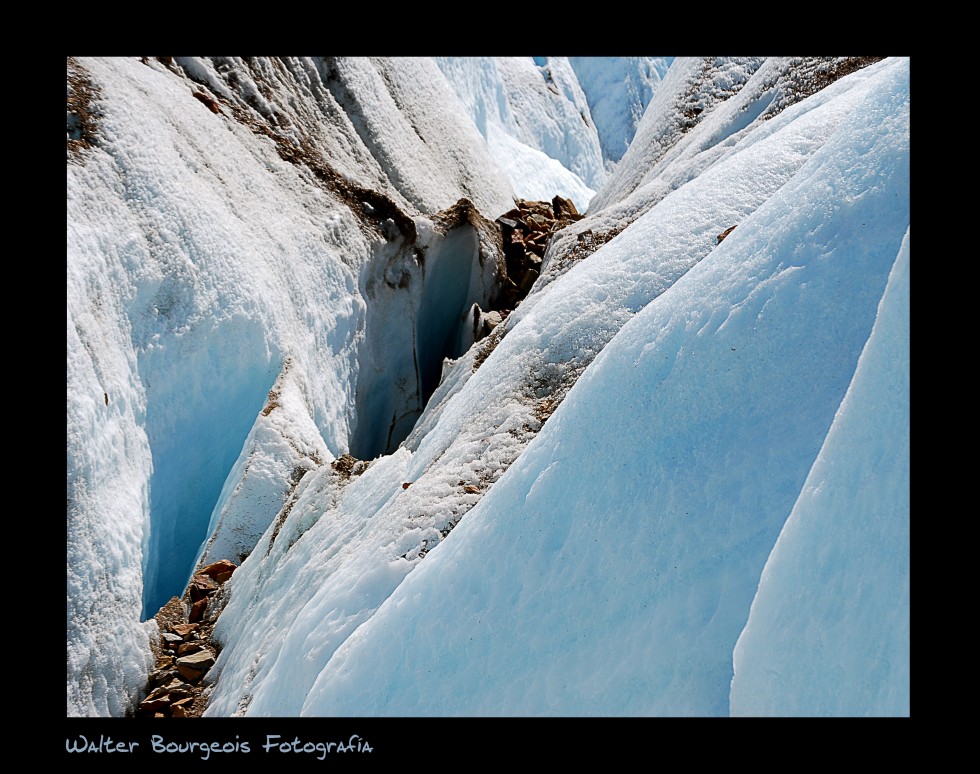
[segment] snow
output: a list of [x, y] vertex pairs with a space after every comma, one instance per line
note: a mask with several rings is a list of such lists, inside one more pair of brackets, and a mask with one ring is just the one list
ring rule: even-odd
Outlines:
[[308, 397], [310, 386], [300, 367], [288, 359], [282, 372], [270, 391], [265, 407], [259, 413], [245, 442], [238, 460], [232, 468], [214, 507], [206, 533], [208, 537], [192, 566], [207, 565], [222, 559], [228, 559], [238, 564], [249, 554], [269, 523], [269, 515], [278, 513], [300, 478], [332, 457], [312, 418], [312, 409]]
[[531, 201], [549, 201], [556, 195], [571, 199], [579, 212], [585, 212], [595, 192], [576, 175], [565, 168], [561, 163], [538, 150], [525, 145], [500, 129], [495, 123], [488, 126], [488, 145], [492, 153], [506, 171], [516, 194], [520, 198]]
[[619, 161], [633, 139], [637, 125], [672, 61], [673, 57], [570, 57], [569, 61], [585, 95], [599, 136], [603, 157], [607, 164]]
[[[654, 58], [597, 62], [539, 57], [503, 59], [177, 59], [173, 67], [133, 60], [81, 60], [99, 90], [100, 144], [68, 167], [68, 710], [71, 715], [121, 715], [140, 693], [156, 625], [139, 621], [180, 590], [197, 560], [246, 557], [226, 587], [215, 636], [223, 648], [209, 676], [209, 716], [908, 714], [908, 405], [909, 61], [896, 58], [868, 67], [779, 112], [789, 59], [676, 60], [656, 87]], [[492, 294], [493, 241], [474, 218], [447, 228], [435, 214], [465, 196], [490, 220], [511, 206], [513, 195], [550, 199], [557, 192], [596, 210], [552, 241], [539, 283], [489, 338], [472, 345], [463, 324]], [[652, 92], [651, 104], [608, 182], [600, 140], [631, 134], [642, 95], [605, 103], [595, 97], [621, 71]], [[401, 215], [387, 221], [355, 192], [379, 191]], [[573, 249], [591, 232], [617, 234], [585, 257]], [[197, 87], [220, 95], [223, 115], [215, 115], [190, 94]], [[349, 474], [329, 463], [348, 450], [366, 459]], [[685, 95], [703, 110], [684, 128]]]
[[527, 200], [549, 200], [556, 194], [572, 199], [579, 211], [585, 211], [592, 196], [605, 177], [599, 136], [589, 114], [588, 102], [567, 58], [495, 57], [443, 57], [435, 60], [484, 139], [497, 166], [506, 173], [516, 195]]
[[878, 716], [910, 715], [910, 239], [907, 231], [880, 304], [875, 325], [863, 351], [850, 386], [797, 501], [764, 568], [747, 624], [734, 650], [735, 673], [731, 690], [731, 715]]
[[505, 178], [489, 158], [472, 124], [462, 119], [463, 109], [432, 60], [423, 58], [368, 59], [354, 58], [335, 58], [322, 73], [337, 93], [339, 102], [355, 128], [359, 138], [386, 171], [395, 188], [419, 211], [431, 213], [451, 206], [465, 193], [479, 208], [495, 215], [510, 208], [512, 198]]

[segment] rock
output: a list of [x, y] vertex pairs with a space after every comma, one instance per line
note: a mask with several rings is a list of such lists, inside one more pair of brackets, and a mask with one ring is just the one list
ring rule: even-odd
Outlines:
[[188, 717], [187, 712], [183, 706], [172, 706], [171, 711], [171, 717], [177, 718], [180, 717]]
[[147, 709], [151, 710], [168, 705], [172, 702], [183, 699], [193, 698], [193, 688], [178, 678], [175, 672], [169, 682], [152, 690], [140, 705], [140, 709]]
[[180, 680], [176, 679], [166, 686], [170, 701], [173, 702], [180, 700], [193, 699], [193, 688], [189, 685]]
[[176, 677], [177, 673], [175, 669], [169, 668], [165, 668], [156, 670], [149, 675], [149, 683], [152, 685], [159, 685]]
[[523, 200], [518, 203], [518, 208], [523, 213], [532, 213], [532, 217], [536, 215], [542, 218], [550, 220], [555, 217], [549, 202]]
[[170, 646], [174, 646], [182, 642], [183, 638], [179, 635], [171, 632], [164, 632], [161, 636], [163, 641], [165, 645]]
[[489, 330], [493, 330], [495, 327], [503, 322], [503, 316], [497, 311], [492, 311], [483, 316], [484, 323]]
[[177, 708], [184, 709], [189, 709], [194, 701], [194, 696], [189, 696], [191, 697], [184, 698], [174, 702], [171, 705], [171, 709]]
[[[542, 244], [535, 242], [529, 242], [528, 245], [529, 250], [529, 254], [532, 253], [538, 256], [539, 258], [543, 256], [545, 248]], [[522, 283], [518, 285], [522, 287]]]
[[205, 670], [201, 670], [178, 664], [177, 670], [181, 677], [192, 683], [197, 682], [205, 674]]
[[170, 704], [170, 698], [168, 694], [163, 696], [150, 699], [146, 699], [139, 704], [138, 712], [148, 714], [166, 710]]
[[473, 485], [467, 485], [463, 487], [463, 491], [467, 493], [476, 494], [480, 492], [479, 488]]
[[208, 606], [208, 599], [206, 596], [204, 599], [200, 599], [191, 606], [191, 614], [187, 617], [192, 621], [201, 621], [204, 617], [204, 612]]
[[222, 573], [215, 576], [215, 581], [220, 585], [224, 584], [232, 575], [234, 571], [227, 571], [229, 572]]
[[207, 106], [215, 114], [221, 113], [220, 108], [215, 100], [211, 96], [200, 91], [194, 91], [193, 96]]
[[406, 490], [411, 486], [412, 482], [406, 482], [402, 484], [402, 490]]
[[522, 278], [519, 287], [522, 294], [527, 295], [539, 275], [538, 271], [532, 268], [529, 268]]
[[201, 574], [215, 578], [219, 575], [226, 573], [233, 573], [237, 566], [231, 561], [226, 559], [222, 559], [207, 566], [200, 571]]
[[580, 216], [573, 202], [569, 199], [556, 195], [552, 201], [552, 208], [556, 218], [567, 217], [571, 217]]
[[548, 239], [550, 235], [542, 232], [534, 235], [531, 240], [529, 240], [526, 246], [533, 252], [539, 249], [542, 251], [546, 248]]
[[188, 587], [190, 594], [191, 601], [195, 602], [214, 593], [218, 590], [219, 584], [216, 579], [207, 575], [197, 574], [192, 579]]
[[202, 650], [204, 646], [198, 641], [191, 641], [180, 644], [177, 649], [177, 655], [181, 656]]
[[192, 623], [188, 624], [179, 624], [172, 627], [172, 631], [184, 638], [185, 638], [195, 630], [199, 628], [200, 624], [196, 623]]
[[177, 664], [178, 668], [182, 666], [201, 671], [207, 671], [215, 662], [214, 656], [207, 650], [203, 650], [196, 653], [182, 657], [177, 660]]
[[358, 475], [357, 470], [363, 461], [359, 460], [348, 453], [347, 452], [334, 460], [331, 464], [331, 468], [340, 474], [343, 479], [348, 479], [353, 475]]
[[737, 224], [730, 227], [723, 232], [717, 236], [717, 243], [719, 244], [736, 228]]
[[186, 607], [183, 601], [179, 597], [173, 596], [154, 617], [158, 624], [160, 631], [169, 631], [171, 626], [175, 624], [186, 623]]
[[149, 693], [144, 701], [152, 701], [167, 695], [169, 693], [167, 685], [160, 685]]
[[516, 229], [518, 225], [517, 221], [507, 217], [501, 216], [496, 219], [497, 222], [506, 227], [512, 229]]

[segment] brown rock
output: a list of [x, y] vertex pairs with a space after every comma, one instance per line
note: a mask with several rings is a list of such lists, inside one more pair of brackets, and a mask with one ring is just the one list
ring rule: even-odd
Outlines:
[[184, 638], [186, 638], [190, 633], [199, 628], [200, 624], [196, 623], [192, 623], [188, 624], [179, 624], [172, 627], [172, 631]]
[[552, 208], [556, 218], [572, 216], [578, 216], [579, 214], [573, 202], [569, 199], [556, 195], [552, 201]]
[[402, 484], [402, 490], [406, 490], [411, 486], [412, 482], [406, 482]]
[[530, 290], [539, 275], [538, 271], [532, 268], [529, 268], [522, 278], [519, 286], [521, 293], [526, 295]]
[[529, 242], [528, 244], [529, 252], [534, 254], [539, 257], [543, 257], [545, 246], [537, 242]]
[[169, 690], [167, 685], [161, 685], [150, 691], [145, 700], [145, 701], [149, 701], [157, 699], [164, 696], [168, 694]]
[[201, 570], [199, 573], [214, 578], [218, 575], [228, 572], [233, 572], [238, 567], [234, 563], [227, 559], [223, 559], [209, 565]]
[[160, 685], [172, 679], [178, 675], [175, 669], [167, 668], [163, 668], [152, 672], [149, 676], [149, 683], [152, 685]]
[[196, 622], [202, 620], [207, 606], [208, 600], [207, 598], [203, 598], [192, 604], [191, 612], [188, 619], [192, 622]]
[[463, 487], [463, 492], [469, 493], [476, 494], [480, 492], [479, 488], [473, 485], [467, 485]]
[[220, 108], [215, 100], [211, 96], [200, 91], [195, 91], [192, 95], [208, 107], [215, 114], [221, 113]]
[[227, 571], [229, 572], [218, 574], [220, 575], [215, 576], [215, 581], [220, 585], [224, 584], [232, 575], [234, 571]]
[[543, 218], [552, 219], [554, 216], [550, 203], [546, 202], [521, 200], [518, 204], [519, 209], [525, 213], [532, 213]]
[[184, 698], [174, 702], [171, 705], [171, 709], [177, 708], [188, 709], [190, 708], [194, 701], [194, 696], [189, 696], [191, 697]]
[[187, 717], [189, 716], [183, 706], [172, 706], [171, 713], [171, 717], [177, 718], [180, 717]]
[[170, 647], [175, 646], [184, 640], [180, 635], [169, 632], [164, 632], [161, 636], [165, 646]]
[[168, 694], [172, 702], [178, 700], [193, 699], [193, 690], [191, 686], [179, 680], [175, 680], [171, 685], [167, 685], [169, 689]]
[[143, 700], [139, 706], [140, 711], [145, 712], [155, 712], [164, 709], [169, 706], [170, 703], [169, 696], [165, 695], [157, 698]]
[[717, 243], [719, 244], [736, 228], [737, 224], [730, 227], [723, 232], [717, 236]]
[[189, 587], [191, 601], [195, 602], [203, 598], [212, 594], [219, 589], [219, 585], [215, 578], [202, 574], [198, 574], [193, 577]]
[[205, 670], [194, 669], [188, 666], [178, 664], [177, 670], [181, 677], [190, 682], [195, 683], [205, 674]]
[[202, 650], [204, 646], [200, 641], [183, 642], [177, 649], [177, 655], [182, 656]]

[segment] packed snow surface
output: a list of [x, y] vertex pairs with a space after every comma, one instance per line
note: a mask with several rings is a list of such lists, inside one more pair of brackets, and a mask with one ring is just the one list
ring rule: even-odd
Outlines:
[[906, 716], [910, 714], [910, 240], [907, 232], [879, 307], [874, 329], [866, 344], [850, 386], [797, 501], [766, 564], [747, 624], [734, 650], [735, 674], [731, 690], [732, 715], [767, 715]]
[[529, 200], [549, 200], [556, 194], [572, 199], [578, 209], [584, 212], [596, 190], [605, 179], [605, 170], [598, 131], [590, 116], [588, 100], [568, 59], [563, 57], [448, 57], [436, 59], [438, 65], [488, 144], [492, 158], [506, 174], [517, 196]]
[[619, 161], [631, 142], [646, 108], [672, 61], [673, 57], [570, 57], [569, 61], [586, 96], [591, 116], [598, 133], [603, 156], [607, 163]]

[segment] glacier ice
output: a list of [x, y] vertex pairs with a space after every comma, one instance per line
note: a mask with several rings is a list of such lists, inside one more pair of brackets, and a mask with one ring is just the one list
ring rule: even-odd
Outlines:
[[[143, 620], [180, 588], [196, 561], [227, 553], [245, 561], [227, 584], [208, 715], [581, 715], [908, 714], [908, 507], [907, 406], [891, 388], [907, 376], [909, 184], [909, 60], [885, 59], [803, 98], [791, 58], [717, 58], [588, 62], [573, 58], [185, 58], [77, 60], [95, 85], [98, 143], [68, 164], [68, 714], [122, 715], [140, 694], [156, 625]], [[453, 320], [492, 294], [492, 233], [478, 224], [512, 207], [514, 195], [568, 195], [590, 215], [551, 240], [538, 284], [488, 339], [470, 345]], [[632, 73], [651, 94], [643, 118], [595, 98], [617, 72]], [[439, 214], [465, 197], [480, 216], [446, 228]], [[329, 463], [350, 450], [366, 458], [352, 475]], [[195, 88], [212, 94], [220, 115], [193, 96]], [[610, 150], [636, 129], [617, 163]], [[858, 611], [875, 622], [857, 637]], [[802, 593], [813, 600], [805, 613], [791, 604]], [[850, 535], [860, 542], [860, 555], [843, 551]]]

